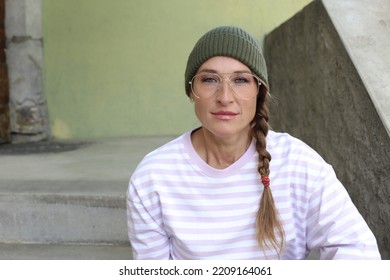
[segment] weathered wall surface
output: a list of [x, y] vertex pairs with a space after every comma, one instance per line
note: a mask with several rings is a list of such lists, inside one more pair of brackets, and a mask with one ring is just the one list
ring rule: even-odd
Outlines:
[[299, 13], [265, 37], [265, 53], [268, 64], [271, 88], [271, 93], [275, 98], [271, 110], [271, 125], [276, 130], [285, 131], [303, 140], [320, 153], [332, 165], [351, 196], [355, 204], [368, 223], [376, 236], [383, 259], [390, 259], [390, 138], [364, 84], [334, 26], [322, 2], [318, 0], [311, 3]]
[[41, 0], [6, 0], [6, 17], [7, 59], [9, 82], [9, 92], [10, 129], [12, 142], [24, 142], [41, 140], [49, 137], [49, 123], [46, 100], [43, 90], [43, 48], [42, 29]]
[[390, 0], [345, 0], [341, 1], [337, 0], [321, 0], [325, 7], [355, 67], [362, 79], [368, 93], [390, 137], [390, 73], [389, 69], [390, 61]]

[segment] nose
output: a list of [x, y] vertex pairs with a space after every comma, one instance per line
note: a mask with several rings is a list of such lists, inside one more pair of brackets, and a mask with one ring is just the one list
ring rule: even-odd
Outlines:
[[233, 90], [230, 85], [230, 80], [227, 78], [223, 78], [220, 84], [216, 94], [217, 98], [217, 101], [221, 103], [229, 103], [233, 101], [234, 99], [234, 95]]

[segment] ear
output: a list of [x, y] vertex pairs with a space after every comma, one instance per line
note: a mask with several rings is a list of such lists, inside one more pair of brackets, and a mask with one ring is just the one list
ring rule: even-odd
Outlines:
[[190, 92], [188, 96], [189, 96], [190, 101], [193, 103], [195, 100], [194, 96], [192, 92]]

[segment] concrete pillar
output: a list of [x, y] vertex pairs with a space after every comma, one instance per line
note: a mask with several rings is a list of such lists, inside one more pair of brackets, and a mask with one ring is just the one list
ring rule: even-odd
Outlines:
[[8, 81], [7, 69], [5, 51], [6, 46], [5, 31], [5, 27], [4, 23], [5, 19], [5, 0], [0, 0], [0, 143], [8, 142], [9, 138], [9, 109], [8, 104], [9, 100]]
[[9, 106], [10, 112], [10, 122], [11, 142], [26, 142], [43, 140], [49, 138], [49, 126], [47, 106], [43, 90], [43, 42], [41, 4], [41, 0], [6, 0], [6, 26], [7, 48], [7, 58], [9, 82], [10, 98]]

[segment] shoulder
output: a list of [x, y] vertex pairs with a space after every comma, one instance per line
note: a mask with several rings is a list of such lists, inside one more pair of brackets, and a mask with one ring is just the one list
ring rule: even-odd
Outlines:
[[305, 181], [305, 186], [313, 185], [319, 181], [323, 181], [326, 176], [335, 178], [335, 175], [332, 166], [325, 161], [321, 155], [308, 145], [299, 139], [290, 135], [287, 133], [280, 133], [271, 131], [267, 137], [267, 150], [270, 152], [272, 159], [270, 163], [274, 174], [276, 174], [280, 178], [287, 178], [296, 182], [301, 182]]
[[286, 133], [271, 132], [267, 138], [267, 149], [270, 153], [272, 158], [270, 163], [271, 179], [274, 189], [287, 190], [286, 197], [292, 197], [291, 204], [296, 209], [306, 210], [313, 206], [308, 205], [310, 201], [321, 203], [322, 199], [320, 196], [325, 191], [344, 196], [345, 192], [334, 171], [331, 165], [326, 162], [317, 152], [304, 142]]
[[161, 181], [166, 174], [175, 173], [180, 163], [184, 162], [185, 154], [186, 137], [189, 137], [187, 132], [152, 151], [145, 156], [140, 162], [134, 171], [131, 175], [128, 190], [128, 196], [134, 198], [139, 196], [143, 199], [153, 197], [156, 190], [156, 182]]
[[155, 170], [159, 170], [169, 168], [179, 162], [183, 162], [183, 160], [186, 156], [186, 152], [188, 143], [188, 138], [190, 138], [190, 132], [187, 132], [174, 139], [169, 142], [146, 154], [144, 158], [140, 162], [132, 175], [133, 179], [142, 175], [149, 174]]
[[161, 158], [165, 157], [166, 155], [170, 155], [178, 153], [181, 153], [186, 143], [187, 133], [185, 133], [170, 141], [154, 150], [149, 153], [143, 158], [142, 162], [152, 161]]
[[306, 157], [312, 160], [324, 161], [320, 154], [307, 144], [301, 140], [287, 133], [276, 132], [274, 131], [269, 131], [267, 138], [267, 149], [269, 149], [272, 156], [294, 157], [299, 157], [304, 158]]

